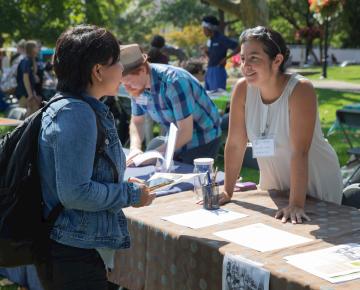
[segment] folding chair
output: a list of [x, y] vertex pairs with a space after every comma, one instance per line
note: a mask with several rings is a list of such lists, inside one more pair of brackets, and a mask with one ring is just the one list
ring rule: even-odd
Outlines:
[[[348, 109], [341, 109], [336, 111], [336, 115], [341, 129], [348, 143], [350, 148], [347, 152], [356, 159], [351, 162], [360, 162], [360, 147], [354, 147], [348, 132], [346, 131], [350, 127], [356, 129], [360, 129], [360, 110]], [[346, 186], [355, 182], [356, 182], [360, 175], [360, 164], [349, 178], [345, 185]]]

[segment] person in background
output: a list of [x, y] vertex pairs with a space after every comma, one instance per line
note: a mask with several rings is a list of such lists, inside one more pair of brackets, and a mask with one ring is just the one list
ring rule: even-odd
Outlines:
[[[148, 63], [147, 56], [143, 54], [138, 44], [120, 46], [120, 58], [124, 68], [124, 75], [122, 81], [125, 88], [132, 97], [132, 115], [130, 125], [130, 154], [127, 160], [129, 166], [133, 157], [142, 153], [142, 144], [144, 137], [145, 112], [149, 114], [154, 121], [160, 124], [164, 131], [168, 132], [171, 122], [178, 126], [178, 133], [174, 160], [192, 164], [194, 159], [200, 157], [216, 157], [221, 143], [220, 117], [216, 106], [208, 96], [198, 80], [189, 73], [183, 69], [169, 65]], [[155, 139], [148, 146], [148, 150], [153, 149], [164, 153], [165, 147], [163, 140]]]
[[305, 211], [306, 196], [309, 195], [322, 200], [340, 204], [342, 200], [342, 181], [338, 159], [335, 151], [323, 136], [320, 123], [316, 94], [311, 82], [297, 74], [286, 73], [284, 65], [289, 56], [289, 51], [282, 36], [277, 32], [261, 26], [244, 30], [240, 37], [241, 51], [241, 69], [243, 77], [236, 83], [231, 100], [230, 121], [227, 141], [225, 148], [225, 186], [219, 202], [223, 203], [228, 202], [232, 196], [235, 183], [242, 165], [244, 154], [248, 140], [252, 143], [253, 153], [257, 159], [260, 171], [260, 188], [264, 190], [273, 189], [283, 191], [289, 191], [289, 202], [286, 207], [279, 209], [275, 217], [281, 219], [284, 223], [290, 220], [293, 224], [302, 223], [303, 219], [310, 220]]
[[169, 57], [162, 52], [162, 49], [165, 45], [165, 38], [159, 35], [155, 35], [151, 41], [151, 47], [148, 53], [148, 61], [151, 63], [155, 63], [168, 64], [169, 60]]
[[15, 93], [16, 96], [19, 100], [20, 105], [24, 104], [23, 100], [25, 100], [27, 111], [27, 115], [30, 115], [34, 112], [40, 107], [41, 99], [40, 97], [36, 95], [35, 86], [39, 79], [37, 75], [37, 69], [36, 58], [39, 51], [37, 42], [32, 40], [28, 40], [25, 45], [26, 57], [21, 60], [18, 66], [17, 73], [17, 85]]
[[180, 65], [183, 64], [187, 57], [183, 50], [168, 44], [167, 45], [164, 37], [160, 35], [156, 35], [152, 38], [151, 43], [151, 47], [148, 54], [148, 58], [149, 62], [154, 63], [159, 63], [168, 64], [170, 56], [175, 56], [178, 60]]
[[[202, 20], [202, 25], [205, 36], [209, 38], [207, 45], [205, 49], [205, 53], [208, 58], [208, 67], [205, 76], [205, 86], [206, 90], [213, 90], [222, 89], [226, 90], [226, 86], [227, 74], [225, 68], [226, 63], [227, 59], [239, 53], [240, 49], [237, 42], [229, 38], [222, 34], [219, 30], [219, 22], [217, 18], [213, 16], [205, 16]], [[232, 53], [228, 55], [227, 54], [228, 49], [232, 49]]]
[[[63, 207], [50, 233], [50, 247], [47, 261], [36, 265], [44, 289], [49, 290], [75, 289], [80, 290], [108, 290], [107, 269], [113, 267], [114, 252], [118, 249], [130, 248], [130, 238], [127, 226], [127, 221], [122, 209], [129, 206], [139, 207], [151, 204], [155, 196], [144, 184], [123, 180], [126, 167], [125, 156], [115, 128], [113, 116], [106, 105], [99, 100], [103, 97], [117, 95], [121, 82], [123, 67], [120, 62], [120, 49], [117, 41], [113, 34], [104, 28], [88, 25], [81, 25], [70, 29], [60, 35], [56, 43], [54, 58], [54, 68], [58, 81], [57, 87], [58, 95], [67, 97], [51, 104], [43, 114], [39, 137], [38, 167], [42, 190], [45, 219], [59, 204]], [[97, 145], [101, 127], [105, 137], [100, 151]]]

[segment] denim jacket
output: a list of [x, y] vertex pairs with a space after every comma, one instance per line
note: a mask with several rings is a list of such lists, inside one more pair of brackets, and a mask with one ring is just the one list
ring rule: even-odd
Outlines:
[[[60, 243], [79, 248], [127, 248], [131, 245], [126, 218], [121, 208], [139, 203], [141, 192], [137, 185], [123, 181], [125, 168], [125, 156], [114, 125], [114, 119], [107, 106], [95, 98], [88, 96], [84, 96], [85, 101], [73, 98], [60, 100], [54, 103], [44, 112], [39, 137], [39, 155], [38, 160], [44, 205], [44, 215], [47, 216], [54, 207], [61, 202], [64, 209], [56, 221], [49, 237]], [[105, 129], [105, 151], [116, 165], [119, 175], [119, 181], [114, 183], [112, 170], [108, 160], [100, 156], [94, 167], [97, 136], [96, 118], [94, 110]]]

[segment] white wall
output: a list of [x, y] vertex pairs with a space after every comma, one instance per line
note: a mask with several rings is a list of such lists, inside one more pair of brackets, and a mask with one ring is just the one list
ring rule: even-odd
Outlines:
[[[340, 63], [344, 61], [355, 61], [360, 63], [360, 49], [347, 49], [329, 48], [328, 51], [329, 60], [332, 53], [333, 54], [334, 54], [337, 59]], [[305, 58], [305, 46], [303, 45], [289, 45], [290, 51], [291, 51], [292, 59], [293, 62], [298, 62], [303, 63]], [[318, 58], [319, 58], [319, 49], [318, 47], [314, 47], [313, 49]]]

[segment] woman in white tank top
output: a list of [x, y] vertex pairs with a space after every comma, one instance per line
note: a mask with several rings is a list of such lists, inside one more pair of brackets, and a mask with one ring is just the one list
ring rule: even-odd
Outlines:
[[260, 188], [266, 190], [273, 189], [290, 191], [288, 206], [279, 210], [275, 217], [281, 218], [283, 223], [290, 219], [292, 223], [302, 223], [303, 219], [310, 220], [304, 211], [306, 195], [310, 195], [319, 199], [340, 204], [342, 197], [342, 182], [337, 154], [324, 138], [321, 129], [317, 107], [317, 98], [312, 84], [300, 75], [284, 73], [284, 64], [288, 58], [289, 51], [281, 35], [274, 31], [260, 26], [255, 28], [245, 30], [240, 37], [241, 53], [241, 68], [244, 78], [240, 79], [236, 85], [232, 96], [228, 136], [225, 148], [225, 187], [220, 202], [225, 203], [231, 199], [235, 183], [242, 165], [247, 142], [252, 142], [253, 151], [256, 155], [260, 170]]

